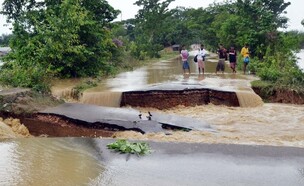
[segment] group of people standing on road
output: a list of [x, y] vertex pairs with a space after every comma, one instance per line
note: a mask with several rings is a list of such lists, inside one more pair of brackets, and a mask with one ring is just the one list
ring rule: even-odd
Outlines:
[[[206, 50], [204, 49], [204, 45], [201, 45], [198, 51], [198, 52], [195, 57], [196, 58], [195, 63], [196, 61], [198, 65], [199, 75], [200, 73], [204, 74], [205, 68], [205, 64]], [[185, 46], [182, 46], [181, 54], [180, 55], [182, 59], [183, 65], [183, 70], [184, 74], [189, 73], [190, 75], [190, 66], [188, 61], [189, 53]]]
[[[223, 74], [225, 70], [225, 61], [229, 59], [230, 67], [232, 69], [233, 73], [236, 73], [237, 59], [237, 53], [234, 47], [235, 46], [231, 46], [229, 50], [227, 51], [222, 44], [219, 45], [219, 49], [217, 50], [218, 58], [218, 62], [217, 64], [215, 73], [217, 74], [220, 70]], [[198, 49], [198, 53], [196, 54], [195, 59], [194, 61], [197, 62], [198, 66], [199, 74], [204, 74], [205, 70], [205, 62], [206, 50], [204, 49], [204, 45], [201, 45], [200, 49]], [[183, 65], [183, 70], [184, 74], [190, 73], [190, 67], [188, 59], [189, 57], [189, 53], [185, 47], [183, 45], [180, 55], [182, 59]], [[250, 60], [249, 55], [250, 54], [249, 49], [249, 45], [245, 44], [243, 48], [241, 49], [241, 53], [243, 60], [243, 70], [244, 74], [246, 73], [246, 69], [248, 64]]]

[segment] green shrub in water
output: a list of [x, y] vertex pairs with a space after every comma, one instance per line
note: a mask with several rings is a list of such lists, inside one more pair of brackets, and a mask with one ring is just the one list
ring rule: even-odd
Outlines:
[[151, 149], [147, 143], [141, 142], [129, 142], [123, 139], [120, 139], [113, 143], [108, 144], [107, 147], [108, 149], [112, 149], [118, 152], [125, 153], [135, 154], [140, 155], [145, 155], [151, 153]]

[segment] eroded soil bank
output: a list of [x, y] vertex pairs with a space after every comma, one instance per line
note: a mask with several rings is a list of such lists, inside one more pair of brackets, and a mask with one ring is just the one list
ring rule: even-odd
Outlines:
[[[251, 108], [244, 108], [213, 105], [211, 104], [202, 106], [190, 107], [179, 106], [168, 110], [160, 110], [153, 108], [135, 108], [143, 112], [161, 113], [182, 115], [205, 121], [211, 124], [216, 130], [216, 132], [208, 131], [189, 131], [191, 132], [181, 131], [167, 130], [167, 132], [151, 133], [141, 134], [143, 133], [132, 131], [121, 131], [105, 130], [93, 128], [89, 129], [79, 126], [79, 123], [71, 123], [71, 121], [65, 120], [54, 116], [48, 117], [47, 116], [38, 118], [37, 124], [35, 129], [43, 133], [46, 130], [58, 131], [57, 136], [83, 136], [98, 137], [123, 138], [139, 140], [143, 140], [179, 142], [203, 143], [218, 144], [218, 143], [233, 144], [262, 145], [304, 147], [304, 107], [300, 105], [267, 103], [262, 106]], [[55, 130], [51, 125], [57, 126], [57, 129]], [[32, 134], [37, 136], [42, 134]], [[34, 129], [29, 128], [30, 131]]]
[[26, 127], [22, 124], [21, 123], [19, 119], [15, 119], [11, 118], [4, 119], [0, 117], [0, 138], [18, 138], [27, 137], [31, 137], [31, 135], [29, 132], [28, 128]]
[[[110, 129], [98, 129], [94, 127], [88, 128], [83, 127], [82, 123], [54, 116], [38, 116], [34, 114], [36, 110], [57, 105], [62, 102], [57, 100], [49, 101], [54, 98], [48, 98], [41, 96], [48, 100], [41, 105], [41, 97], [38, 98], [31, 93], [16, 93], [16, 96], [9, 99], [1, 97], [2, 100], [6, 100], [6, 103], [2, 102], [2, 109], [7, 108], [11, 108], [11, 110], [2, 110], [1, 113], [7, 118], [10, 114], [21, 119], [21, 122], [13, 119], [5, 120], [6, 125], [0, 121], [1, 131], [0, 137], [8, 138], [15, 137], [29, 137], [30, 133], [34, 136], [40, 136], [46, 134], [54, 134], [47, 136], [57, 137], [74, 136], [103, 137], [124, 138], [145, 140], [166, 141], [216, 143], [247, 144], [286, 146], [304, 147], [304, 105], [266, 103], [262, 106], [247, 108], [223, 106], [210, 104], [206, 105], [189, 107], [183, 106], [179, 106], [165, 110], [159, 110], [155, 108], [147, 108], [139, 107], [134, 109], [144, 112], [155, 112], [180, 115], [202, 120], [207, 122], [215, 128], [218, 132], [202, 131], [192, 131], [188, 132], [182, 131], [171, 131], [159, 133], [151, 133], [143, 134], [133, 131], [118, 132]], [[27, 122], [28, 130], [21, 123]], [[32, 113], [26, 112], [31, 109]], [[39, 131], [33, 133], [30, 131]], [[27, 114], [22, 115], [23, 112]]]
[[304, 103], [304, 94], [303, 92], [299, 92], [294, 90], [280, 89], [266, 90], [260, 87], [252, 87], [252, 88], [255, 92], [257, 94], [264, 100], [268, 102], [275, 103], [285, 103], [303, 105]]

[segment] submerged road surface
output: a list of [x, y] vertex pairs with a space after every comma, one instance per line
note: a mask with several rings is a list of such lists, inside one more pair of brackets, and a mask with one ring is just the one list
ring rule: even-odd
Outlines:
[[117, 154], [113, 155], [108, 153], [109, 151], [105, 149], [105, 141], [97, 140], [98, 145], [104, 153], [105, 157], [110, 157], [110, 161], [106, 163], [107, 169], [96, 182], [107, 185], [125, 185], [129, 186], [140, 185], [152, 185], [176, 186], [195, 185], [200, 186], [204, 185], [209, 186], [264, 186], [285, 186], [289, 185], [291, 186], [304, 185], [304, 149], [296, 148], [260, 146], [226, 145], [219, 144], [215, 145], [204, 144], [172, 143], [153, 143], [149, 142], [154, 150], [153, 154], [142, 157], [133, 156], [128, 160], [126, 155]]
[[131, 186], [200, 186], [289, 186], [304, 186], [304, 148], [236, 145], [175, 143], [160, 143], [148, 141], [153, 151], [150, 155], [142, 156], [119, 154], [107, 149], [106, 145], [115, 140], [80, 138], [30, 138], [28, 139], [14, 139], [0, 140], [0, 185], [82, 185]]

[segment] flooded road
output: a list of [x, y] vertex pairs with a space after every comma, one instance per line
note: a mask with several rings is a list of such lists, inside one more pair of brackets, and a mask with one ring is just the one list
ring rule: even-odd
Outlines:
[[189, 62], [191, 70], [191, 74], [183, 75], [182, 66], [182, 62], [179, 58], [174, 59], [165, 61], [165, 60], [142, 67], [130, 72], [125, 72], [118, 75], [114, 78], [109, 79], [99, 84], [98, 86], [88, 90], [84, 93], [95, 92], [100, 92], [104, 91], [119, 92], [135, 90], [142, 89], [148, 86], [153, 84], [166, 83], [168, 82], [173, 83], [187, 83], [189, 84], [198, 82], [208, 78], [215, 79], [247, 79], [251, 77], [249, 77], [237, 74], [231, 74], [231, 71], [227, 64], [226, 69], [226, 74], [221, 74], [215, 75], [216, 61], [212, 60], [214, 58], [209, 58], [210, 60], [207, 59], [205, 73], [204, 75], [198, 73], [197, 64], [193, 62], [192, 58], [189, 59]]
[[171, 61], [161, 61], [131, 72], [122, 73], [115, 78], [110, 79], [104, 82], [97, 87], [90, 89], [84, 93], [82, 102], [92, 104], [102, 105], [106, 103], [110, 106], [119, 106], [120, 91], [125, 91], [143, 88], [152, 84], [168, 82], [179, 84], [198, 84], [206, 88], [234, 91], [237, 93], [241, 107], [236, 107], [216, 106], [211, 104], [202, 106], [190, 107], [185, 107], [181, 106], [168, 110], [158, 110], [151, 108], [135, 108], [144, 112], [150, 111], [173, 114], [190, 117], [202, 120], [208, 123], [219, 131], [218, 133], [213, 133], [192, 131], [188, 133], [180, 132], [172, 132], [172, 135], [158, 134], [148, 134], [144, 135], [132, 132], [120, 132], [116, 134], [116, 137], [147, 140], [166, 141], [198, 142], [217, 143], [250, 144], [267, 145], [304, 147], [304, 106], [302, 105], [261, 103], [260, 98], [253, 93], [249, 82], [257, 78], [251, 75], [233, 74], [229, 71], [228, 65], [226, 65], [226, 73], [215, 75], [214, 71], [217, 59], [209, 57], [206, 64], [207, 69], [205, 75], [199, 75], [196, 69], [196, 64], [190, 59], [191, 68], [194, 70], [189, 76], [182, 75], [182, 68], [180, 59], [176, 59]]
[[[166, 134], [162, 133], [152, 133], [143, 135], [135, 132], [118, 132], [112, 137], [167, 142], [175, 142], [166, 146], [165, 143], [155, 143], [150, 141], [155, 151], [150, 155], [140, 158], [132, 156], [129, 160], [126, 155], [110, 154], [101, 139], [71, 138], [36, 138], [5, 140], [0, 140], [0, 185], [21, 186], [34, 185], [148, 185], [253, 185], [303, 185], [304, 175], [304, 162], [303, 158], [304, 138], [304, 106], [265, 103], [256, 105], [252, 103], [245, 103], [251, 95], [250, 81], [256, 78], [250, 75], [232, 74], [226, 65], [226, 73], [215, 75], [214, 71], [217, 60], [209, 60], [205, 75], [199, 75], [194, 62], [190, 61], [192, 73], [188, 75], [182, 75], [182, 64], [179, 58], [171, 61], [163, 61], [128, 72], [123, 73], [114, 78], [102, 82], [96, 87], [85, 91], [79, 102], [84, 103], [117, 107], [121, 92], [140, 89], [153, 84], [169, 82], [183, 84], [198, 84], [205, 87], [238, 92], [244, 99], [245, 107], [232, 107], [209, 105], [190, 107], [181, 106], [168, 110], [158, 110], [151, 108], [134, 108], [144, 112], [151, 111], [186, 116], [205, 121], [214, 127], [218, 132], [204, 132], [194, 131], [186, 132], [170, 131]], [[55, 84], [52, 91], [55, 95], [68, 97], [73, 94], [71, 88], [81, 81], [76, 79], [63, 81]], [[193, 142], [198, 144], [190, 144], [183, 146], [178, 142]], [[240, 144], [251, 145], [253, 146], [240, 146]], [[270, 147], [260, 146], [255, 145], [269, 145]], [[238, 144], [236, 145], [220, 145], [222, 144]], [[272, 146], [286, 146], [284, 147], [271, 147]], [[174, 147], [178, 148], [170, 151]]]
[[[119, 74], [116, 77], [101, 81], [96, 87], [85, 90], [77, 102], [96, 105], [105, 106], [119, 107], [121, 93], [125, 91], [130, 91], [143, 89], [149, 86], [163, 83], [178, 84], [199, 84], [203, 87], [208, 88], [214, 88], [226, 91], [252, 91], [250, 87], [250, 81], [256, 79], [254, 76], [245, 76], [241, 74], [232, 74], [228, 64], [226, 64], [226, 69], [224, 74], [215, 74], [215, 70], [217, 62], [213, 53], [212, 55], [207, 58], [205, 73], [204, 75], [198, 73], [197, 64], [193, 62], [193, 58], [189, 58], [189, 62], [191, 70], [191, 74], [183, 74], [182, 67], [182, 62], [180, 58], [178, 58], [171, 60], [164, 60], [133, 70], [135, 71], [126, 72]], [[56, 96], [66, 98], [69, 102], [73, 96], [72, 87], [82, 80], [76, 79], [74, 80], [65, 80], [55, 81], [51, 92]]]

